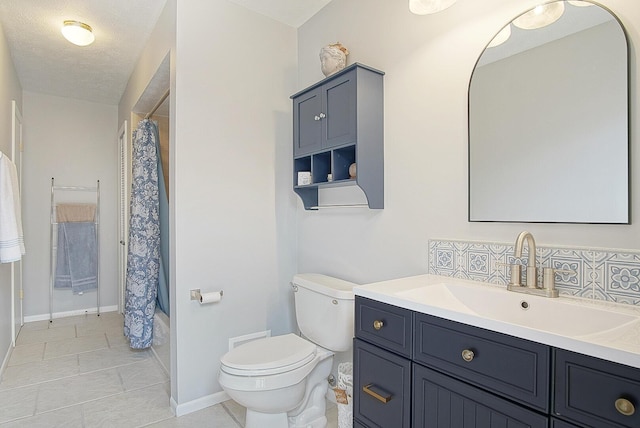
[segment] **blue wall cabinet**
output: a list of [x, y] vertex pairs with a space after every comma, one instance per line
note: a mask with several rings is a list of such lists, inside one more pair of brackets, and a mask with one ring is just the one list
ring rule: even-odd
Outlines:
[[[358, 185], [366, 195], [369, 208], [384, 208], [383, 133], [383, 73], [372, 68], [356, 63], [291, 96], [293, 103], [293, 115], [294, 191], [301, 197], [306, 210], [318, 205], [318, 188], [345, 185]], [[311, 174], [311, 184], [298, 182], [298, 172], [307, 172]], [[357, 163], [356, 177], [350, 177], [349, 168], [352, 163]]]

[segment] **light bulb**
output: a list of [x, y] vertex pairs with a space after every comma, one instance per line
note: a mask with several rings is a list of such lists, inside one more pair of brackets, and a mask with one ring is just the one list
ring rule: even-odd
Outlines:
[[92, 28], [88, 25], [78, 21], [66, 20], [63, 24], [61, 31], [64, 37], [70, 42], [76, 45], [81, 46], [85, 46], [89, 45], [94, 42], [95, 38], [92, 32]]

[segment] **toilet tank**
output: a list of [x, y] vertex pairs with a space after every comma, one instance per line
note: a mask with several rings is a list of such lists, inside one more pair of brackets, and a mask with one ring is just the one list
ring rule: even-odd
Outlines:
[[299, 274], [294, 276], [292, 283], [294, 291], [295, 309], [298, 327], [305, 337], [320, 346], [335, 352], [341, 352], [349, 350], [352, 346], [352, 341], [354, 333], [354, 296], [352, 288], [357, 284], [320, 274]]

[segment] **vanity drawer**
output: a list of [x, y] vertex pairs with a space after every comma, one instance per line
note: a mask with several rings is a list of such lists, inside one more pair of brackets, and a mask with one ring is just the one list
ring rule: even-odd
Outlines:
[[471, 383], [512, 400], [518, 401], [545, 412], [549, 411], [550, 348], [545, 345], [428, 315], [416, 313], [415, 317], [414, 360], [455, 377]]
[[362, 339], [407, 357], [411, 357], [412, 341], [412, 312], [406, 309], [368, 299], [362, 297], [356, 296], [355, 303], [355, 336]]
[[640, 427], [640, 369], [635, 368], [563, 350], [556, 349], [554, 354], [555, 370], [555, 384], [554, 413], [588, 426], [636, 428]]
[[393, 353], [381, 349], [361, 340], [354, 339], [353, 415], [370, 428], [410, 428], [411, 384], [411, 362]]

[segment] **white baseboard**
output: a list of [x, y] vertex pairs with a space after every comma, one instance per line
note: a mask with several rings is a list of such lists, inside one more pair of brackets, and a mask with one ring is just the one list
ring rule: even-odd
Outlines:
[[[89, 308], [77, 310], [61, 312], [57, 312], [52, 314], [53, 319], [80, 315], [91, 314], [97, 314], [97, 307], [92, 307], [94, 308]], [[43, 314], [28, 316], [24, 316], [24, 323], [38, 321], [49, 320], [49, 314]], [[100, 309], [100, 313], [113, 312], [118, 310], [118, 305], [113, 305], [111, 306], [102, 306]]]
[[173, 412], [178, 417], [201, 410], [207, 407], [229, 400], [230, 398], [226, 392], [220, 390], [220, 392], [209, 395], [181, 404], [177, 404], [173, 397], [171, 397], [170, 401]]
[[13, 350], [13, 346], [11, 342], [10, 341], [7, 352], [0, 367], [0, 378], [2, 378], [2, 377], [10, 359]]

